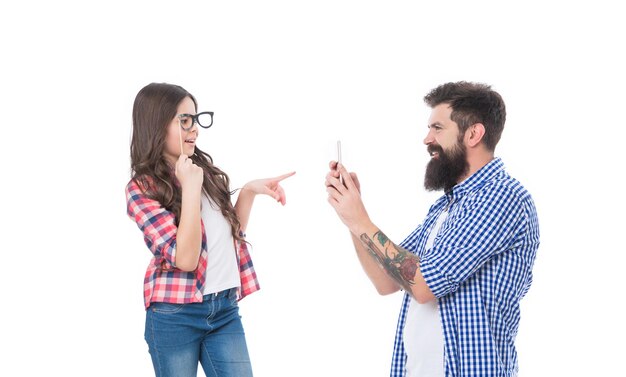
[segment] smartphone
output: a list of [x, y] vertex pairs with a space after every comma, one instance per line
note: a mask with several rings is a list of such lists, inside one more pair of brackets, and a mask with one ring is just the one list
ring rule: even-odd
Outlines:
[[337, 142], [337, 162], [340, 163], [342, 162], [341, 146], [341, 142], [339, 139]]
[[[341, 142], [339, 139], [337, 142], [337, 160], [338, 164], [342, 163], [342, 157], [341, 146]], [[340, 181], [343, 185], [344, 181], [343, 178], [340, 174]]]

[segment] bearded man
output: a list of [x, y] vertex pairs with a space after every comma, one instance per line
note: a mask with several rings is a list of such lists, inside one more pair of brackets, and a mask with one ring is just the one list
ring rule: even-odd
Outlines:
[[515, 340], [520, 319], [520, 302], [532, 283], [532, 269], [539, 244], [539, 230], [536, 210], [531, 196], [519, 182], [507, 174], [500, 158], [493, 157], [504, 127], [506, 111], [502, 97], [488, 85], [466, 82], [444, 83], [423, 98], [432, 109], [424, 142], [431, 157], [426, 169], [424, 185], [428, 191], [443, 190], [444, 194], [431, 207], [424, 221], [400, 244], [393, 243], [370, 219], [361, 199], [359, 182], [355, 173], [349, 173], [344, 166], [332, 160], [326, 179], [328, 201], [351, 232], [358, 259], [379, 293], [385, 295], [404, 290], [404, 298], [397, 326], [391, 370], [391, 376], [425, 377], [462, 376], [517, 376], [518, 368]]

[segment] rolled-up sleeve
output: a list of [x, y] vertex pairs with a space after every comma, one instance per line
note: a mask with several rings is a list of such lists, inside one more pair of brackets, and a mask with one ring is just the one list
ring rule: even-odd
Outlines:
[[477, 192], [465, 201], [454, 216], [454, 220], [449, 228], [442, 229], [442, 233], [438, 236], [432, 249], [426, 252], [420, 260], [420, 270], [428, 286], [434, 295], [439, 298], [456, 291], [461, 284], [470, 277], [485, 263], [495, 256], [509, 249], [515, 241], [515, 233], [519, 232], [521, 227], [525, 226], [524, 205], [523, 201], [506, 186], [496, 185], [496, 187], [487, 187]]
[[147, 197], [135, 181], [131, 180], [126, 188], [127, 212], [128, 216], [135, 221], [137, 225], [144, 235], [144, 240], [147, 246], [157, 259], [162, 259], [165, 263], [164, 268], [175, 267], [176, 241], [177, 228], [174, 214], [162, 207], [158, 201]]

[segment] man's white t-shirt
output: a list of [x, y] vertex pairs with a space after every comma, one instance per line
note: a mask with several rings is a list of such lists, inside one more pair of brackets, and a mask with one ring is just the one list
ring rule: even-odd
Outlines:
[[[403, 339], [407, 360], [406, 367], [407, 377], [445, 377], [444, 362], [444, 346], [443, 331], [439, 313], [438, 299], [433, 300], [425, 304], [421, 304], [411, 297], [406, 316]], [[427, 240], [426, 249], [432, 248], [434, 240], [447, 216], [448, 212], [443, 212], [438, 218]]]
[[202, 204], [201, 215], [205, 229], [208, 255], [207, 262], [206, 278], [203, 293], [204, 295], [219, 292], [228, 289], [240, 286], [240, 278], [234, 241], [231, 231], [231, 226], [222, 213], [218, 206], [204, 195], [202, 195]]

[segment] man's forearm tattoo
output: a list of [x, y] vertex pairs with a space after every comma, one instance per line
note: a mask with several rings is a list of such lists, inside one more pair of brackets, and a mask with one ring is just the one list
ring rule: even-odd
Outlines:
[[[386, 270], [390, 277], [400, 284], [405, 291], [410, 292], [411, 286], [415, 284], [414, 279], [416, 272], [418, 268], [419, 260], [416, 256], [408, 251], [397, 246], [390, 241], [384, 233], [377, 231], [373, 236], [383, 248], [383, 252], [366, 233], [361, 234], [360, 239], [365, 245], [368, 252], [380, 266]], [[390, 249], [391, 247], [393, 256], [390, 255]]]

